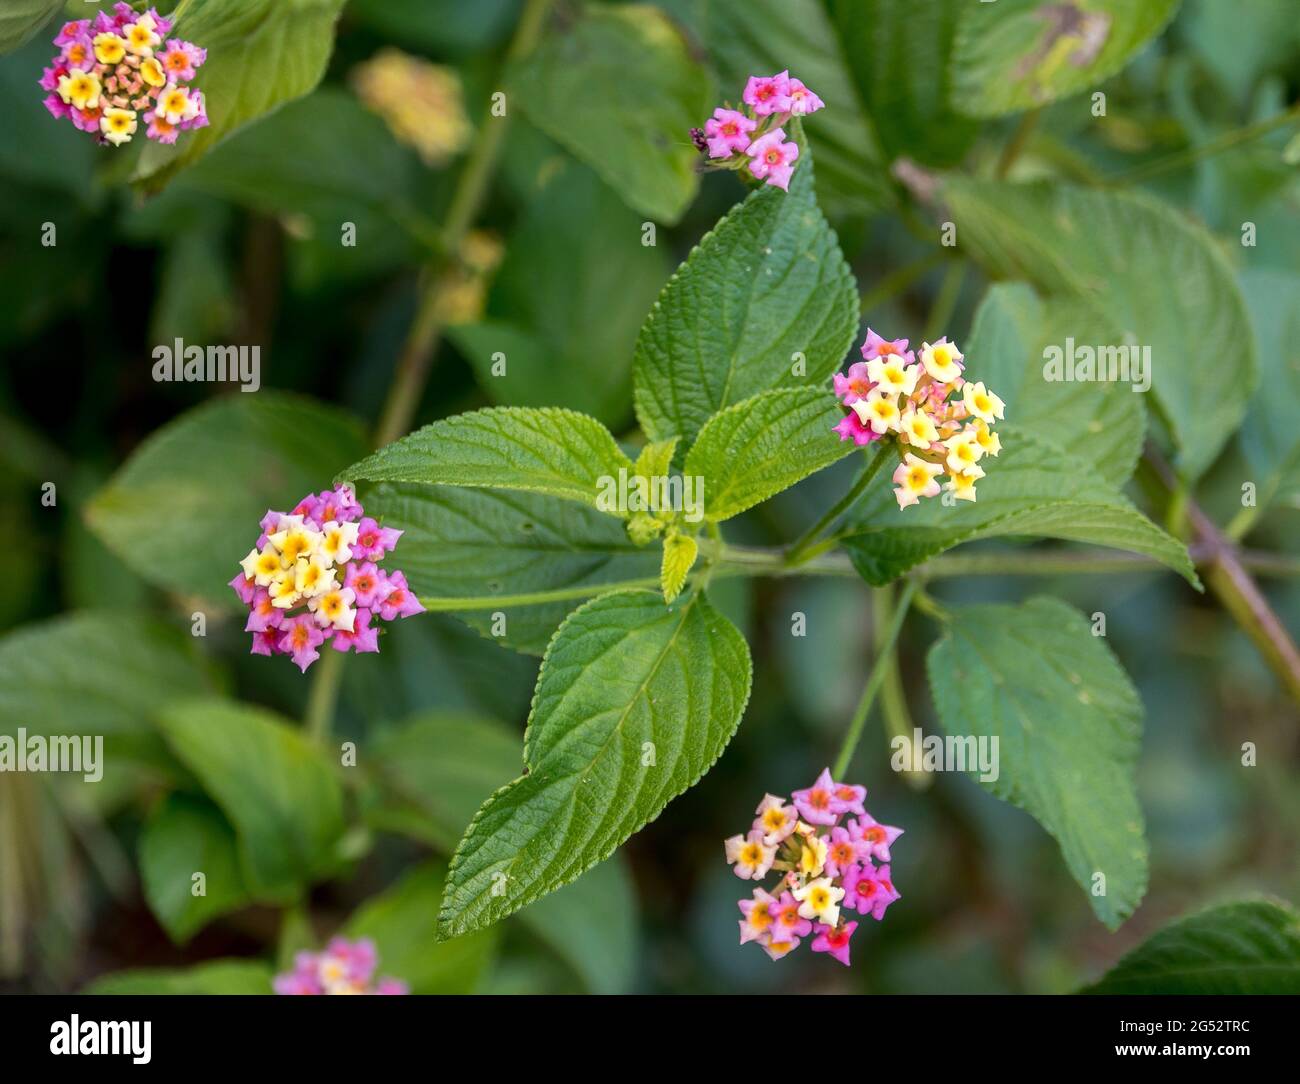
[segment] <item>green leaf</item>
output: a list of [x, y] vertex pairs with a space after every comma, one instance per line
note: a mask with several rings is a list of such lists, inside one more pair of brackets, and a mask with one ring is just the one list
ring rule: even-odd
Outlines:
[[980, 126], [953, 110], [948, 101], [952, 76], [950, 59], [959, 15], [968, 0], [825, 0], [838, 35], [845, 61], [888, 159], [904, 156], [935, 168], [958, 165], [977, 134]]
[[210, 126], [186, 133], [174, 147], [150, 143], [142, 153], [133, 179], [149, 194], [159, 191], [181, 170], [194, 163], [226, 137], [282, 105], [313, 91], [323, 75], [333, 49], [335, 24], [346, 0], [206, 0], [189, 8], [175, 27], [174, 33], [207, 49], [207, 59], [193, 83], [204, 95]]
[[184, 969], [135, 969], [116, 972], [97, 978], [84, 989], [83, 993], [93, 995], [268, 995], [273, 992], [271, 969], [263, 962], [231, 959], [211, 961]]
[[0, 734], [14, 735], [21, 726], [30, 734], [104, 735], [104, 759], [110, 762], [122, 756], [141, 756], [155, 760], [166, 755], [150, 720], [169, 701], [179, 696], [198, 695], [213, 691], [190, 638], [156, 619], [130, 614], [87, 612], [67, 615], [24, 626], [0, 638]]
[[[368, 760], [382, 784], [383, 804], [368, 816], [373, 826], [412, 835], [449, 855], [480, 804], [519, 770], [519, 737], [517, 731], [492, 720], [461, 714], [432, 713], [420, 716], [376, 739]], [[617, 859], [596, 866], [576, 881], [544, 897], [520, 911], [517, 918], [567, 962], [591, 993], [625, 993], [633, 982], [637, 951], [637, 903], [625, 864]]]
[[823, 203], [835, 215], [867, 215], [892, 203], [888, 175], [872, 123], [866, 114], [826, 11], [818, 0], [709, 0], [702, 38], [713, 59], [721, 82], [721, 98], [738, 105], [749, 76], [789, 70], [822, 98], [827, 107], [807, 119], [807, 129], [817, 157]]
[[963, 5], [954, 51], [952, 105], [971, 116], [989, 117], [1036, 107], [1084, 89], [1092, 89], [1126, 65], [1147, 42], [1163, 30], [1178, 8], [1179, 0], [1001, 0], [997, 3], [971, 3]]
[[844, 416], [833, 396], [825, 388], [811, 387], [762, 392], [716, 414], [704, 425], [686, 460], [684, 474], [704, 478], [706, 518], [715, 522], [725, 520], [783, 491], [809, 475], [845, 457], [855, 446], [841, 441], [833, 428]]
[[497, 930], [486, 930], [448, 942], [437, 941], [437, 918], [442, 898], [446, 866], [434, 860], [413, 869], [383, 893], [367, 901], [348, 921], [343, 934], [351, 939], [368, 938], [375, 942], [379, 963], [375, 978], [392, 977], [406, 981], [412, 994], [472, 994], [496, 952]]
[[509, 76], [511, 106], [518, 104], [533, 123], [598, 172], [632, 209], [668, 224], [676, 223], [696, 194], [698, 153], [689, 139], [689, 128], [702, 124], [713, 107], [713, 87], [706, 71], [693, 59], [679, 30], [664, 14], [648, 4], [617, 7], [587, 6], [570, 26], [555, 29]]
[[[1087, 894], [1096, 916], [1111, 929], [1117, 928], [1143, 898], [1147, 882], [1147, 848], [1135, 779], [1143, 711], [1137, 692], [1109, 648], [1076, 610], [1055, 599], [1038, 596], [1019, 606], [995, 605], [973, 606], [957, 610], [927, 657], [928, 678], [940, 721], [951, 737], [998, 738], [997, 779], [980, 783], [994, 795], [1026, 810], [1058, 841], [1070, 872]], [[1104, 874], [1104, 894], [1098, 894], [1097, 873]]]
[[1025, 284], [999, 284], [990, 288], [976, 314], [970, 338], [964, 345], [972, 379], [983, 381], [1005, 401], [1015, 425], [1097, 469], [1108, 481], [1121, 486], [1131, 475], [1141, 452], [1145, 431], [1145, 413], [1141, 398], [1129, 384], [1109, 381], [1054, 381], [1045, 378], [1045, 347], [1065, 349], [1075, 343], [1095, 350], [1097, 344], [1120, 343], [1122, 339], [1086, 303], [1068, 298], [1041, 299]]
[[898, 509], [887, 470], [880, 473], [868, 491], [842, 540], [861, 576], [874, 586], [887, 583], [924, 561], [956, 545], [978, 539], [1012, 535], [1042, 536], [1096, 544], [1146, 554], [1179, 572], [1195, 586], [1200, 584], [1185, 547], [1150, 521], [1115, 488], [1085, 464], [1006, 422], [996, 426], [1003, 446], [1000, 456], [982, 461], [987, 476], [978, 482], [978, 502], [959, 502], [949, 508], [940, 496], [906, 509]]
[[490, 796], [476, 815], [453, 857], [439, 927], [441, 937], [452, 937], [486, 926], [580, 876], [661, 812], [668, 802], [698, 781], [719, 756], [739, 723], [750, 690], [751, 664], [744, 638], [702, 595], [694, 594], [667, 607], [655, 591], [630, 591], [605, 594], [574, 611], [556, 633], [541, 667], [524, 747], [525, 774]]
[[679, 439], [674, 437], [668, 440], [648, 443], [640, 450], [635, 465], [635, 474], [648, 480], [666, 477], [670, 474], [672, 462]]
[[[219, 810], [204, 798], [174, 792], [159, 803], [144, 826], [139, 845], [139, 862], [144, 895], [153, 913], [175, 943], [184, 943], [215, 918], [246, 905], [250, 899], [240, 868], [235, 831]], [[194, 874], [203, 874], [203, 894], [194, 895]]]
[[136, 572], [151, 583], [173, 591], [198, 595], [209, 605], [231, 605], [237, 600], [227, 585], [258, 536], [258, 523], [269, 507], [289, 511], [305, 494], [325, 488], [335, 472], [364, 453], [365, 446], [359, 426], [344, 413], [306, 398], [266, 391], [225, 396], [193, 409], [150, 435], [89, 505], [85, 514], [93, 531]]
[[[609, 504], [601, 499], [611, 479], [616, 486], [621, 470], [631, 472], [633, 465], [604, 426], [585, 414], [558, 408], [501, 407], [465, 413], [430, 424], [339, 473], [339, 479], [401, 482], [538, 492], [598, 507]], [[607, 506], [600, 510], [626, 517], [626, 511]]]
[[834, 235], [816, 203], [811, 159], [801, 159], [788, 194], [769, 185], [753, 193], [705, 236], [667, 284], [643, 326], [637, 342], [634, 377], [636, 411], [643, 430], [652, 441], [679, 435], [688, 446], [713, 413], [764, 390], [795, 385], [818, 385], [839, 368], [858, 328], [858, 299], [855, 283]]
[[[540, 494], [458, 489], [445, 486], [395, 485], [384, 483], [362, 493], [368, 513], [382, 518], [385, 525], [404, 530], [400, 545], [401, 566], [417, 596], [425, 600], [459, 598], [490, 600], [490, 605], [452, 612], [473, 627], [506, 646], [541, 656], [560, 621], [583, 599], [604, 592], [606, 585], [635, 580], [654, 581], [659, 569], [658, 554], [632, 544], [622, 522], [587, 507]], [[511, 599], [546, 591], [574, 591], [573, 597], [539, 604], [518, 603]], [[504, 631], [492, 615], [505, 613]]]
[[[449, 335], [474, 366], [481, 388], [499, 404], [527, 406], [566, 406], [589, 413], [608, 425], [621, 426], [630, 416], [632, 356], [641, 321], [669, 275], [664, 248], [643, 242], [642, 220], [590, 171], [573, 163], [551, 176], [510, 237], [505, 258], [494, 279], [485, 322], [450, 328]], [[504, 372], [494, 364], [502, 359]]]
[[0, 10], [0, 54], [12, 52], [34, 36], [63, 4], [63, 0], [6, 0], [4, 10]]
[[1295, 423], [1300, 414], [1300, 304], [1300, 274], [1278, 269], [1243, 270], [1240, 281], [1258, 343], [1262, 379], [1249, 410], [1239, 438], [1257, 486], [1257, 507], [1261, 509], [1277, 502], [1300, 508], [1300, 428]]
[[1224, 903], [1182, 918], [1166, 926], [1123, 957], [1103, 978], [1079, 992], [1096, 994], [1293, 995], [1300, 993], [1300, 913], [1284, 902], [1261, 898]]
[[311, 882], [333, 873], [338, 866], [337, 846], [344, 830], [341, 787], [326, 756], [278, 716], [264, 710], [217, 700], [192, 700], [174, 704], [160, 713], [160, 726], [172, 750], [194, 774], [237, 831], [242, 872], [252, 895], [283, 903], [297, 899]]
[[665, 603], [671, 603], [680, 593], [685, 584], [688, 575], [698, 556], [698, 544], [692, 536], [678, 534], [672, 534], [664, 539], [660, 577], [660, 584]]
[[374, 31], [385, 40], [402, 42], [404, 47], [413, 48], [438, 56], [488, 50], [507, 36], [518, 16], [520, 5], [518, 0], [479, 0], [467, 5], [463, 0], [351, 0], [348, 7], [348, 18]]
[[[950, 178], [943, 190], [962, 245], [997, 277], [1026, 279], [1045, 293], [1075, 296], [1086, 300], [1128, 342], [1150, 350], [1153, 397], [1172, 436], [1181, 473], [1193, 479], [1206, 470], [1240, 422], [1256, 379], [1256, 353], [1243, 300], [1229, 265], [1208, 234], [1156, 200], [1134, 193], [1083, 190], [1052, 184], [1015, 185]], [[1223, 379], [1222, 357], [1232, 357], [1233, 379]]]

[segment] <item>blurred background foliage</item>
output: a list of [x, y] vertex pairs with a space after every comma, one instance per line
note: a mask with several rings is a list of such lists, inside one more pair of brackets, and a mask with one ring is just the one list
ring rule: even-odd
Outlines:
[[[203, 579], [141, 577], [139, 566], [229, 537], [231, 570], [254, 524], [232, 519], [252, 488], [279, 507], [324, 484], [365, 447], [417, 312], [466, 152], [482, 132], [522, 4], [516, 0], [349, 0], [321, 87], [235, 134], [146, 200], [126, 183], [131, 164], [45, 114], [35, 83], [51, 52], [46, 32], [0, 60], [0, 509], [14, 544], [0, 614], [0, 729], [108, 734], [111, 768], [95, 787], [52, 776], [0, 775], [0, 990], [70, 991], [117, 971], [100, 989], [253, 990], [297, 949], [337, 930], [378, 939], [382, 970], [427, 991], [1064, 991], [1092, 979], [1163, 923], [1197, 905], [1259, 891], [1300, 899], [1300, 717], [1250, 643], [1216, 604], [1164, 570], [1064, 576], [972, 576], [936, 582], [936, 596], [957, 601], [1015, 601], [1046, 591], [1106, 617], [1108, 640], [1139, 688], [1147, 713], [1138, 784], [1151, 848], [1150, 892], [1116, 935], [1097, 923], [1042, 829], [962, 776], [913, 781], [888, 770], [888, 733], [937, 727], [922, 664], [936, 627], [912, 620], [857, 764], [876, 816], [906, 829], [893, 867], [904, 901], [858, 936], [852, 972], [805, 953], [778, 964], [736, 944], [738, 882], [723, 861], [721, 839], [745, 827], [761, 794], [805, 785], [832, 756], [867, 671], [880, 596], [855, 580], [723, 581], [716, 590], [755, 653], [755, 690], [739, 734], [714, 770], [600, 868], [495, 929], [441, 946], [431, 939], [443, 864], [481, 799], [514, 776], [537, 663], [438, 613], [395, 625], [378, 656], [345, 667], [335, 734], [360, 743], [363, 784], [311, 771], [287, 727], [266, 728], [265, 712], [301, 719], [308, 685], [287, 662], [248, 657], [241, 627]], [[1270, 485], [1268, 505], [1248, 523], [1251, 546], [1300, 557], [1300, 478], [1267, 438], [1300, 422], [1300, 150], [1294, 123], [1300, 87], [1300, 25], [1289, 0], [1164, 2], [1133, 56], [1099, 57], [1098, 76], [1035, 111], [1006, 96], [1005, 56], [958, 35], [961, 0], [667, 0], [637, 14], [659, 48], [628, 69], [603, 52], [567, 54], [578, 5], [559, 3], [544, 55], [512, 74], [508, 138], [463, 254], [463, 273], [437, 300], [446, 329], [415, 419], [421, 423], [496, 401], [574, 406], [629, 434], [632, 344], [660, 288], [691, 247], [743, 193], [731, 175], [693, 176], [686, 128], [754, 72], [790, 68], [829, 103], [809, 124], [821, 197], [864, 294], [864, 320], [889, 335], [966, 334], [990, 280], [961, 250], [943, 250], [916, 192], [931, 169], [1142, 190], [1209, 229], [1242, 285], [1263, 376], [1246, 423], [1203, 477], [1197, 497], [1224, 524], [1235, 516], [1242, 479]], [[261, 345], [263, 386], [333, 405], [314, 422], [323, 453], [283, 448], [267, 476], [256, 422], [229, 414], [289, 408], [266, 394], [151, 379], [151, 349], [174, 340]], [[208, 427], [172, 519], [95, 494], [154, 431], [204, 403], [186, 424]], [[440, 66], [427, 92], [465, 115], [463, 126], [389, 124], [363, 97], [363, 64], [392, 48]], [[786, 543], [843, 490], [848, 467], [815, 478], [744, 517], [737, 541]], [[282, 803], [313, 807], [331, 828], [318, 849], [288, 838]], [[1288, 628], [1300, 629], [1300, 580], [1267, 577], [1265, 590]], [[588, 81], [583, 114], [559, 124], [548, 106], [574, 77]], [[174, 891], [176, 870], [194, 868], [199, 845], [211, 889], [201, 901]], [[1229, 381], [1238, 342], [1200, 344]], [[657, 124], [662, 175], [636, 171]], [[490, 375], [495, 350], [510, 354], [511, 380]], [[199, 605], [211, 616], [204, 639], [189, 635]], [[58, 246], [39, 246], [42, 223], [57, 223]], [[1260, 748], [1258, 767], [1241, 767], [1243, 741]], [[248, 848], [269, 858], [249, 884]], [[355, 223], [357, 246], [340, 246], [341, 224]], [[1093, 89], [1106, 92], [1105, 117], [1090, 110]], [[793, 614], [806, 614], [807, 636], [791, 635]], [[1010, 20], [1034, 5], [1004, 0]], [[140, 535], [147, 555], [119, 556]], [[593, 169], [592, 140], [610, 151]]]

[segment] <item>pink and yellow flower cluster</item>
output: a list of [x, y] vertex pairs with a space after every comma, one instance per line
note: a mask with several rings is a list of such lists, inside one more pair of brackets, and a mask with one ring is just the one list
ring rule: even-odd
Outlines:
[[744, 111], [720, 106], [702, 129], [692, 129], [692, 138], [701, 151], [707, 153], [712, 169], [747, 169], [757, 179], [787, 191], [800, 147], [786, 137], [784, 126], [792, 116], [806, 115], [823, 108], [824, 102], [800, 81], [785, 71], [774, 76], [750, 76], [743, 95]]
[[130, 4], [118, 2], [111, 13], [100, 11], [94, 18], [65, 22], [53, 43], [61, 50], [40, 80], [41, 87], [49, 92], [44, 104], [56, 119], [68, 118], [79, 130], [93, 134], [100, 142], [119, 146], [131, 141], [143, 121], [147, 137], [163, 144], [174, 144], [181, 132], [206, 126], [209, 122], [202, 92], [189, 85], [206, 59], [206, 50], [179, 39], [168, 39], [173, 23], [153, 9], [138, 14]]
[[890, 847], [903, 830], [878, 823], [865, 809], [866, 787], [832, 781], [829, 770], [824, 770], [812, 786], [787, 798], [768, 794], [758, 806], [749, 832], [725, 840], [726, 858], [740, 878], [759, 881], [775, 869], [783, 874], [771, 890], [755, 887], [751, 899], [740, 899], [740, 944], [756, 941], [773, 960], [783, 958], [811, 935], [811, 951], [828, 953], [846, 966], [850, 964], [850, 941], [859, 922], [849, 919], [848, 912], [881, 920], [888, 906], [901, 897], [890, 878]]
[[371, 624], [377, 618], [386, 622], [422, 612], [424, 608], [409, 588], [402, 571], [383, 572], [375, 564], [394, 549], [402, 532], [379, 524], [367, 516], [349, 486], [340, 486], [305, 498], [288, 514], [269, 510], [261, 522], [262, 533], [256, 545], [240, 563], [242, 571], [229, 584], [250, 611], [245, 630], [253, 634], [252, 654], [289, 654], [303, 672], [320, 657], [317, 649], [328, 640], [337, 651], [377, 652], [379, 629]]
[[842, 439], [861, 445], [892, 438], [901, 460], [892, 477], [900, 509], [941, 493], [940, 479], [946, 475], [949, 480], [941, 487], [951, 492], [953, 499], [976, 501], [975, 484], [985, 473], [979, 462], [986, 456], [997, 457], [1001, 440], [991, 429], [1004, 415], [1004, 402], [981, 382], [970, 382], [964, 375], [964, 355], [945, 337], [932, 344], [924, 342], [919, 353], [908, 349], [908, 339], [885, 340], [870, 328], [861, 350], [863, 361], [854, 363], [845, 374], [834, 375], [834, 390], [846, 413], [835, 429]]
[[273, 982], [275, 993], [285, 995], [360, 995], [364, 994], [402, 995], [410, 992], [405, 982], [391, 978], [382, 978], [372, 984], [372, 979], [378, 960], [375, 944], [366, 938], [351, 942], [343, 938], [333, 938], [323, 952], [298, 952], [293, 970], [276, 976]]

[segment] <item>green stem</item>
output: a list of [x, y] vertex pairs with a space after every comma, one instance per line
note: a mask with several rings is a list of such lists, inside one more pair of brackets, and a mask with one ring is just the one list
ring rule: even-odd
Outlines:
[[877, 648], [876, 659], [866, 683], [832, 771], [832, 778], [842, 779], [849, 766], [859, 741], [876, 695], [888, 671], [890, 657], [917, 589], [916, 581], [908, 580], [888, 627], [884, 632]]
[[[433, 358], [446, 322], [441, 302], [448, 273], [456, 267], [462, 241], [473, 224], [487, 196], [504, 141], [508, 117], [485, 117], [456, 184], [441, 233], [442, 255], [426, 273], [415, 318], [402, 348], [376, 431], [375, 443], [381, 447], [401, 437], [409, 430], [424, 390]], [[527, 54], [536, 43], [553, 0], [528, 0], [505, 58], [506, 66]]]
[[835, 523], [864, 493], [889, 456], [888, 442], [882, 442], [881, 446], [869, 460], [861, 475], [847, 493], [800, 537], [788, 550], [786, 564], [792, 567], [797, 566], [810, 557], [823, 532]]
[[328, 739], [331, 730], [342, 677], [344, 654], [331, 648], [326, 651], [313, 672], [313, 679], [310, 686], [305, 716], [305, 728], [310, 739], [315, 743], [323, 746]]
[[1023, 151], [1036, 126], [1042, 109], [1034, 109], [1022, 116], [1011, 138], [1005, 146], [995, 168], [995, 179], [1002, 180], [1006, 178], [1015, 162]]

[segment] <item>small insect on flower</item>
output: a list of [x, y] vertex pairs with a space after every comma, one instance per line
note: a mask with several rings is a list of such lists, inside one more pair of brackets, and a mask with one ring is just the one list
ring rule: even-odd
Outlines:
[[378, 956], [373, 942], [368, 939], [350, 941], [336, 936], [322, 952], [299, 952], [295, 957], [293, 970], [277, 975], [272, 983], [275, 993], [283, 995], [402, 995], [410, 992], [407, 984], [397, 979], [385, 977], [372, 982], [378, 963]]
[[702, 168], [746, 171], [755, 179], [787, 191], [800, 150], [796, 142], [788, 140], [783, 126], [794, 116], [806, 116], [824, 107], [824, 101], [802, 82], [785, 71], [772, 76], [753, 76], [748, 79], [743, 95], [744, 109], [733, 109], [728, 105], [717, 108], [701, 129], [691, 129], [692, 141], [708, 159]]
[[975, 483], [986, 474], [978, 464], [985, 455], [997, 457], [1002, 445], [990, 427], [1005, 416], [1005, 404], [982, 383], [964, 379], [965, 359], [959, 348], [945, 337], [932, 344], [924, 343], [919, 353], [908, 349], [908, 339], [888, 340], [869, 328], [861, 350], [864, 361], [854, 363], [845, 374], [835, 374], [832, 388], [846, 415], [832, 428], [841, 438], [862, 445], [891, 438], [900, 461], [892, 476], [895, 496], [901, 510], [946, 490], [955, 500], [976, 501]]
[[303, 498], [290, 515], [270, 510], [260, 523], [262, 533], [230, 585], [250, 611], [245, 630], [253, 634], [252, 654], [286, 654], [304, 671], [321, 656], [318, 649], [327, 642], [338, 652], [377, 653], [379, 629], [371, 621], [390, 621], [424, 612], [401, 571], [384, 572], [375, 564], [395, 548], [402, 531], [383, 527], [367, 516], [349, 486], [342, 486]]
[[206, 51], [180, 39], [168, 39], [173, 23], [153, 9], [138, 14], [130, 4], [118, 1], [111, 12], [101, 11], [93, 18], [65, 22], [53, 43], [60, 51], [38, 82], [49, 93], [43, 104], [55, 119], [69, 119], [78, 130], [93, 134], [101, 144], [120, 146], [130, 142], [144, 121], [146, 138], [165, 144], [175, 143], [180, 133], [209, 125], [202, 92], [188, 86], [206, 59]]
[[[768, 793], [759, 804], [750, 830], [725, 840], [726, 858], [740, 878], [759, 881], [774, 869], [782, 874], [773, 888], [754, 887], [751, 898], [739, 900], [741, 945], [756, 941], [773, 960], [784, 958], [815, 930], [812, 951], [825, 953], [849, 966], [849, 943], [859, 923], [847, 919], [846, 911], [881, 920], [888, 906], [900, 897], [892, 882], [888, 865], [877, 867], [874, 860], [890, 861], [889, 847], [903, 830], [879, 823], [865, 810], [866, 787], [834, 781], [827, 768], [809, 788], [793, 792], [790, 799]], [[857, 817], [840, 823], [850, 813]]]

